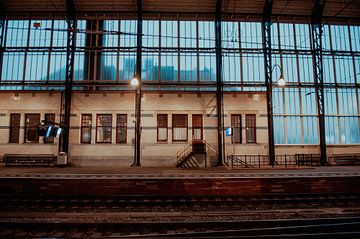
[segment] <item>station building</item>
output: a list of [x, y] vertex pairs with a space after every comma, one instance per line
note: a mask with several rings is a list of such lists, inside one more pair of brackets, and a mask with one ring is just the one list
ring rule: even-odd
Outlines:
[[[360, 153], [360, 94], [359, 90], [360, 72], [360, 3], [355, 1], [284, 1], [278, 0], [244, 1], [150, 1], [109, 1], [55, 0], [41, 1], [1, 0], [0, 113], [0, 157], [9, 154], [54, 154], [65, 152], [71, 165], [82, 166], [111, 166], [126, 167], [131, 165], [161, 167], [172, 167], [193, 156], [197, 162], [192, 166], [210, 167], [229, 164], [229, 160], [251, 158], [268, 165], [275, 165], [287, 158], [296, 160], [295, 155], [312, 155], [319, 158], [321, 164], [332, 164], [331, 155], [355, 155]], [[64, 130], [59, 137], [45, 137], [39, 134], [38, 127], [41, 121], [56, 123]], [[190, 155], [197, 146], [201, 146], [202, 157]]]

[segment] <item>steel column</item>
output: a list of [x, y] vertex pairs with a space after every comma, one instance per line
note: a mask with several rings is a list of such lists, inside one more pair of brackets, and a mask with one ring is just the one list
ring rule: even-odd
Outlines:
[[325, 135], [325, 128], [324, 105], [324, 86], [323, 79], [322, 56], [322, 22], [321, 24], [324, 5], [324, 1], [320, 1], [318, 0], [315, 4], [312, 13], [311, 25], [312, 27], [312, 51], [313, 67], [315, 82], [315, 86], [317, 103], [319, 119], [319, 139], [320, 141], [321, 165], [325, 165], [327, 162], [327, 157]]
[[264, 61], [265, 77], [266, 94], [267, 104], [267, 109], [268, 131], [268, 152], [270, 164], [273, 165], [276, 163], [275, 158], [274, 134], [273, 121], [273, 113], [272, 90], [272, 76], [271, 43], [271, 20], [272, 8], [273, 0], [266, 0], [263, 12], [262, 32], [263, 40]]
[[135, 76], [138, 79], [139, 83], [136, 89], [135, 96], [135, 136], [134, 159], [132, 166], [141, 166], [141, 94], [141, 90], [142, 84], [141, 84], [142, 54], [142, 0], [137, 0], [137, 45], [136, 68], [136, 72]]
[[0, 83], [1, 81], [2, 72], [3, 60], [4, 45], [5, 27], [5, 9], [1, 0], [0, 1]]
[[74, 70], [74, 59], [76, 44], [76, 20], [75, 5], [73, 0], [66, 0], [67, 14], [67, 24], [68, 28], [67, 35], [67, 43], [66, 74], [66, 78], [64, 96], [64, 112], [63, 119], [61, 119], [62, 124], [63, 128], [63, 133], [60, 139], [59, 148], [59, 152], [63, 152], [68, 153], [69, 151], [69, 137], [70, 125], [71, 107], [72, 93], [72, 89]]
[[218, 137], [217, 135], [218, 145], [218, 166], [223, 166], [224, 164], [223, 162], [225, 154], [224, 125], [224, 115], [223, 92], [222, 69], [222, 52], [221, 29], [221, 12], [222, 0], [217, 0], [216, 6], [215, 21], [215, 33], [216, 55], [216, 95], [217, 117], [217, 130]]

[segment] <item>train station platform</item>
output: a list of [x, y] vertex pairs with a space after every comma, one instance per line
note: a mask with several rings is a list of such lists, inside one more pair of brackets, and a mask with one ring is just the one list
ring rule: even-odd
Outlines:
[[89, 196], [120, 196], [143, 195], [151, 196], [176, 195], [196, 196], [207, 195], [227, 196], [232, 195], [257, 196], [275, 194], [360, 194], [360, 166], [339, 167], [330, 166], [326, 167], [283, 169], [231, 169], [224, 167], [197, 169], [155, 168], [138, 167], [118, 168], [78, 167], [50, 168], [0, 167], [0, 194], [9, 195]]
[[259, 169], [253, 168], [237, 168], [218, 167], [191, 169], [181, 169], [173, 167], [10, 167], [0, 166], [0, 178], [27, 178], [48, 179], [52, 178], [57, 179], [79, 179], [83, 178], [88, 179], [133, 178], [150, 179], [159, 178], [163, 179], [168, 178], [252, 178], [268, 178], [317, 177], [360, 177], [360, 166], [329, 166], [315, 167], [271, 168], [272, 167]]

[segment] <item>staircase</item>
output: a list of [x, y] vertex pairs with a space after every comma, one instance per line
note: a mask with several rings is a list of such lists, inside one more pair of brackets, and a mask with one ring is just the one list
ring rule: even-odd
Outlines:
[[191, 144], [180, 150], [177, 154], [177, 160], [176, 167], [181, 168], [197, 168], [204, 167], [206, 164], [206, 154], [205, 143], [203, 142], [192, 142]]

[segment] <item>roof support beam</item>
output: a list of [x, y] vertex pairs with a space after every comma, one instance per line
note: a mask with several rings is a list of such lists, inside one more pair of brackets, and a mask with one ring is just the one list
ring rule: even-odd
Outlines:
[[324, 86], [323, 79], [322, 56], [322, 18], [325, 1], [317, 0], [312, 11], [311, 21], [312, 35], [312, 49], [313, 69], [315, 81], [315, 89], [316, 93], [317, 107], [319, 119], [319, 139], [321, 159], [321, 165], [325, 165], [327, 162], [327, 158], [325, 132], [325, 127], [324, 104]]
[[263, 41], [264, 61], [265, 77], [266, 95], [267, 103], [268, 137], [268, 152], [270, 164], [273, 166], [276, 162], [275, 157], [274, 132], [273, 123], [273, 112], [272, 91], [272, 87], [273, 83], [272, 80], [272, 71], [271, 48], [271, 20], [273, 0], [265, 0], [265, 3], [263, 11], [262, 31]]
[[136, 69], [135, 76], [139, 83], [135, 90], [135, 138], [134, 157], [134, 161], [132, 166], [141, 166], [141, 103], [142, 85], [141, 81], [142, 75], [141, 76], [142, 64], [142, 23], [143, 19], [142, 14], [142, 0], [137, 0], [137, 34]]
[[217, 137], [218, 145], [218, 161], [217, 166], [224, 166], [225, 147], [224, 122], [224, 114], [223, 95], [223, 91], [222, 68], [222, 51], [221, 28], [221, 15], [222, 0], [217, 0], [216, 4], [215, 21], [215, 34], [216, 56], [216, 95], [217, 117], [217, 127], [218, 133]]
[[67, 34], [67, 48], [66, 46], [67, 51], [66, 64], [66, 73], [65, 90], [63, 95], [64, 99], [62, 102], [62, 106], [61, 110], [64, 110], [64, 114], [62, 116], [61, 122], [63, 126], [63, 134], [60, 139], [59, 146], [59, 152], [69, 153], [69, 142], [70, 120], [71, 112], [72, 90], [73, 85], [74, 65], [74, 59], [76, 47], [76, 16], [75, 5], [73, 0], [66, 0], [67, 14], [67, 25], [68, 29]]

